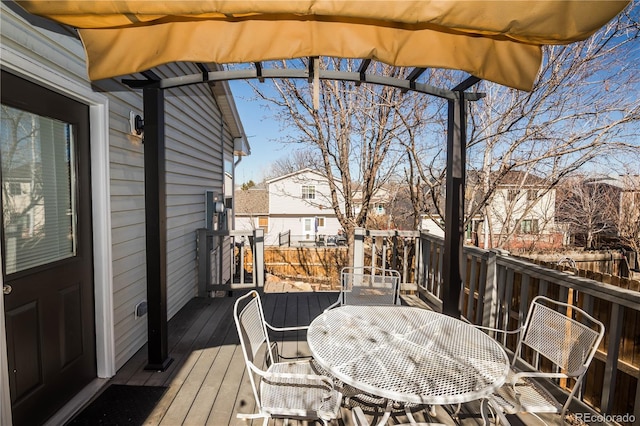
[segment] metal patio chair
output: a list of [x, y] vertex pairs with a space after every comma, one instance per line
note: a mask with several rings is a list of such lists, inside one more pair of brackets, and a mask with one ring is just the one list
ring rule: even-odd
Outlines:
[[[249, 377], [256, 402], [258, 412], [254, 414], [237, 413], [238, 418], [249, 419], [264, 418], [264, 425], [268, 423], [269, 418], [277, 418], [307, 420], [320, 420], [326, 425], [328, 421], [337, 418], [339, 411], [342, 395], [334, 386], [331, 379], [323, 374], [311, 359], [288, 362], [276, 362], [267, 329], [281, 332], [304, 329], [308, 327], [273, 327], [265, 321], [261, 300], [257, 291], [253, 290], [238, 299], [234, 306], [234, 317]], [[265, 370], [254, 362], [257, 352], [262, 349], [266, 351], [267, 370]]]
[[[380, 305], [400, 305], [399, 295], [400, 275], [398, 271], [391, 269], [386, 269], [375, 267], [344, 267], [341, 271], [341, 290], [337, 301], [325, 309], [325, 311], [342, 305], [363, 305], [367, 306]], [[366, 393], [349, 385], [340, 384], [346, 407], [357, 407], [359, 403], [369, 407], [385, 409], [390, 407], [387, 399]], [[397, 405], [392, 403], [392, 407], [405, 411], [404, 404]]]
[[[483, 401], [482, 406], [483, 419], [487, 419], [489, 409], [495, 412], [498, 420], [507, 421], [503, 414], [530, 413], [546, 424], [536, 413], [559, 413], [563, 419], [570, 403], [576, 393], [604, 335], [605, 329], [603, 324], [580, 308], [542, 296], [534, 297], [523, 326], [516, 330], [508, 331], [479, 327], [483, 329], [519, 335], [518, 341], [506, 383], [488, 400]], [[569, 393], [564, 404], [555, 398], [537, 379], [572, 379], [573, 383], [569, 388]], [[538, 369], [541, 357], [553, 366], [551, 372], [543, 372]], [[526, 358], [534, 360], [528, 363], [523, 354], [526, 348]]]
[[395, 305], [400, 304], [399, 292], [400, 278], [399, 272], [395, 270], [372, 267], [344, 267], [341, 272], [341, 291], [338, 300], [327, 308], [328, 309], [344, 305]]

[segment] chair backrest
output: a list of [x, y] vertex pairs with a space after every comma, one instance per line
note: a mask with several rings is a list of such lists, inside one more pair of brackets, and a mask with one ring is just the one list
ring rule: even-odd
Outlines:
[[388, 305], [399, 304], [399, 296], [398, 289], [400, 281], [400, 276], [399, 272], [394, 270], [370, 267], [344, 267], [341, 272], [341, 305]]
[[236, 326], [250, 380], [256, 401], [259, 407], [261, 406], [258, 390], [254, 376], [255, 370], [262, 370], [254, 361], [256, 354], [261, 348], [263, 344], [266, 344], [266, 349], [269, 362], [273, 363], [274, 359], [264, 317], [264, 315], [260, 297], [257, 291], [253, 290], [243, 296], [238, 298], [234, 305], [234, 319]]
[[603, 337], [605, 329], [603, 324], [583, 310], [575, 306], [553, 300], [543, 296], [538, 296], [532, 301], [516, 352], [519, 357], [524, 345], [549, 360], [567, 375], [579, 378], [585, 373]]

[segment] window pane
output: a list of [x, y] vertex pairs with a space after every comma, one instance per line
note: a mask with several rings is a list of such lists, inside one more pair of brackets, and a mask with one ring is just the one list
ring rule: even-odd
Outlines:
[[315, 186], [309, 185], [303, 185], [302, 188], [302, 198], [305, 199], [315, 199]]
[[311, 232], [312, 230], [312, 224], [313, 219], [309, 218], [305, 218], [304, 221], [304, 232]]
[[74, 193], [74, 181], [72, 125], [2, 105], [1, 141], [0, 152], [2, 172], [2, 196], [4, 239], [6, 254], [4, 261], [7, 275], [15, 272], [74, 256], [76, 251], [75, 231], [76, 217]]

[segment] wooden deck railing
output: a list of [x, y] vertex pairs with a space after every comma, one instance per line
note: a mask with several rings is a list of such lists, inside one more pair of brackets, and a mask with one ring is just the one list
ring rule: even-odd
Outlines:
[[366, 266], [397, 270], [401, 276], [401, 289], [405, 291], [417, 290], [418, 264], [416, 260], [416, 250], [419, 246], [420, 231], [391, 231], [367, 230], [359, 228], [355, 229], [353, 267]]
[[[569, 273], [550, 269], [516, 258], [501, 250], [485, 250], [471, 246], [464, 246], [461, 274], [464, 278], [464, 290], [460, 303], [462, 315], [470, 322], [504, 330], [517, 328], [523, 323], [531, 300], [537, 295], [544, 295], [581, 307], [607, 325], [605, 337], [582, 387], [582, 401], [604, 414], [617, 415], [632, 414], [640, 420], [640, 292], [626, 289], [573, 275]], [[403, 290], [416, 290], [421, 297], [437, 308], [442, 309], [443, 263], [443, 239], [424, 232], [412, 231], [379, 231], [356, 229], [353, 266], [370, 266], [396, 269], [401, 273]], [[515, 349], [515, 341], [504, 338], [501, 342], [510, 350]]]
[[[505, 330], [518, 328], [525, 318], [530, 301], [537, 295], [545, 295], [580, 307], [592, 314], [606, 325], [605, 337], [583, 384], [581, 399], [601, 413], [612, 415], [632, 414], [640, 420], [640, 292], [622, 288], [543, 267], [512, 256], [500, 250], [486, 250], [466, 245], [462, 263], [464, 282], [464, 290], [460, 303], [462, 315], [470, 322]], [[370, 266], [396, 269], [401, 273], [402, 291], [414, 291], [436, 307], [442, 308], [441, 294], [443, 283], [443, 239], [424, 232], [414, 231], [380, 231], [356, 229], [353, 250], [353, 266]], [[241, 231], [222, 232], [198, 231], [198, 240], [200, 291], [204, 295], [217, 290], [264, 286], [264, 241], [262, 229], [253, 232]], [[515, 341], [505, 339], [502, 343], [509, 349], [514, 350]], [[245, 262], [245, 256], [251, 256], [251, 262]]]
[[[524, 320], [531, 299], [537, 295], [544, 295], [581, 307], [606, 324], [606, 334], [582, 388], [582, 399], [602, 413], [612, 415], [632, 414], [640, 420], [640, 292], [626, 289], [539, 266], [511, 256], [499, 250], [488, 251], [474, 247], [464, 247], [463, 274], [465, 280], [461, 306], [463, 316], [471, 322], [505, 330], [518, 328]], [[417, 281], [419, 294], [437, 306], [441, 306], [440, 296], [442, 287], [443, 239], [422, 232], [417, 249]], [[513, 350], [515, 341], [502, 340], [506, 347]]]
[[234, 230], [230, 231], [211, 231], [205, 228], [197, 230], [198, 296], [205, 297], [216, 291], [226, 291], [234, 289], [264, 287], [264, 231], [260, 229], [249, 231]]

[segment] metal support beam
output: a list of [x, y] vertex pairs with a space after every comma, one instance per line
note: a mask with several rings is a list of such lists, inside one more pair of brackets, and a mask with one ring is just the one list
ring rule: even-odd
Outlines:
[[265, 81], [264, 77], [262, 77], [262, 63], [260, 62], [254, 62], [254, 65], [256, 70], [256, 74], [260, 83], [264, 83]]
[[159, 371], [164, 371], [173, 360], [168, 357], [167, 308], [166, 238], [166, 207], [165, 138], [164, 94], [162, 89], [149, 87], [143, 89], [144, 121], [144, 151], [145, 197], [146, 246], [146, 268], [148, 314], [147, 318], [148, 336], [148, 363], [145, 369]]
[[201, 71], [203, 80], [204, 81], [206, 82], [208, 79], [208, 74], [210, 71], [210, 70], [206, 64], [202, 63], [196, 63], [197, 68]]
[[[407, 81], [409, 81], [410, 87], [413, 90], [415, 87], [415, 83], [418, 78], [426, 71], [426, 68], [414, 68], [410, 73], [408, 77], [407, 76]], [[409, 89], [404, 89], [403, 88], [402, 93], [406, 93]]]
[[366, 80], [366, 71], [371, 63], [371, 59], [364, 59], [360, 64], [358, 71], [360, 75], [360, 81], [356, 82], [356, 86], [360, 86], [361, 82]]
[[315, 73], [318, 68], [316, 64], [320, 57], [314, 56], [308, 58], [308, 75], [307, 79], [308, 83], [312, 83], [316, 77]]
[[[364, 82], [398, 88], [402, 90], [409, 90], [431, 95], [453, 101], [457, 96], [457, 92], [447, 89], [435, 87], [424, 83], [391, 77], [366, 73], [362, 75], [358, 72], [349, 72], [321, 69], [318, 72], [320, 80], [332, 80], [349, 81], [359, 84]], [[305, 79], [311, 82], [314, 78], [314, 70], [304, 69], [267, 69], [263, 67], [259, 76], [256, 69], [246, 69], [227, 71], [210, 71], [208, 77], [208, 82], [250, 79], [280, 79], [284, 78], [295, 79]], [[203, 83], [203, 78], [201, 74], [193, 74], [176, 77], [166, 78], [158, 81], [122, 79], [123, 83], [134, 88], [155, 87], [165, 89]], [[484, 93], [464, 93], [465, 100], [474, 101], [484, 98]], [[311, 66], [314, 61], [310, 61]]]
[[457, 318], [461, 316], [460, 303], [460, 297], [463, 283], [461, 274], [463, 270], [464, 202], [466, 154], [466, 112], [467, 102], [463, 92], [458, 92], [458, 99], [448, 101], [447, 159], [444, 250], [443, 263], [443, 313]]
[[468, 89], [474, 85], [481, 81], [481, 79], [477, 77], [473, 76], [470, 76], [467, 78], [451, 90], [456, 91], [462, 92]]

